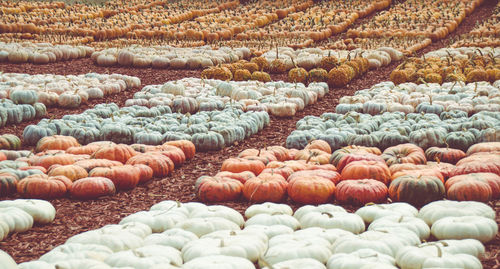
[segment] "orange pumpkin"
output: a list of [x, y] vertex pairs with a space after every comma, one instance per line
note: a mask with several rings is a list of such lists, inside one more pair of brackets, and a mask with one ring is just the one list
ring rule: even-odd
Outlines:
[[176, 141], [171, 141], [167, 142], [164, 144], [162, 145], [167, 145], [174, 146], [180, 148], [184, 153], [187, 160], [191, 159], [195, 156], [195, 152], [196, 152], [195, 146], [191, 141], [187, 140], [178, 140]]
[[87, 160], [83, 160], [75, 162], [74, 164], [83, 168], [88, 172], [94, 168], [99, 167], [104, 167], [119, 166], [124, 165], [120, 162], [106, 159], [89, 159]]
[[342, 180], [365, 179], [374, 179], [382, 182], [387, 185], [391, 182], [391, 174], [389, 169], [386, 164], [378, 161], [367, 161], [364, 160], [360, 161], [355, 161], [350, 163], [342, 169], [341, 176]]
[[[248, 180], [255, 177], [255, 176], [252, 172], [248, 171], [246, 171], [238, 173], [234, 173], [226, 171], [224, 171], [216, 174], [215, 177], [228, 178], [234, 179], [237, 180], [243, 184]], [[264, 169], [263, 173], [265, 171]]]
[[384, 159], [388, 166], [390, 166], [394, 164], [407, 163], [421, 164], [425, 164], [427, 160], [426, 159], [424, 151], [419, 147], [413, 144], [408, 143], [406, 144], [402, 144], [385, 149], [381, 157]]
[[379, 181], [371, 179], [364, 179], [360, 180], [347, 180], [343, 181], [336, 185], [336, 190], [335, 194], [336, 200], [340, 203], [344, 204], [359, 205], [364, 205], [371, 202], [376, 203], [382, 203], [386, 201], [388, 193], [388, 189], [386, 185]]
[[258, 160], [251, 160], [240, 158], [229, 158], [224, 161], [221, 168], [221, 171], [227, 171], [235, 173], [237, 173], [245, 171], [250, 171], [256, 175], [259, 175], [262, 171], [266, 167], [264, 163]]
[[126, 163], [128, 159], [129, 159], [137, 154], [137, 153], [133, 148], [128, 145], [122, 144], [117, 144], [115, 145], [111, 145], [103, 147], [96, 151], [93, 155], [94, 158], [99, 159], [106, 159], [123, 163]]
[[24, 178], [17, 183], [17, 192], [22, 196], [26, 198], [49, 199], [64, 197], [69, 189], [71, 188], [72, 182], [71, 180], [64, 176], [56, 176], [50, 177], [46, 175], [42, 174], [36, 174]]
[[95, 199], [104, 196], [112, 195], [116, 193], [115, 187], [113, 183], [110, 179], [102, 177], [87, 177], [76, 181], [71, 187], [70, 190], [71, 196], [75, 198], [84, 200], [91, 199]]
[[334, 196], [335, 192], [335, 184], [331, 180], [318, 176], [311, 176], [306, 178], [299, 177], [289, 182], [288, 189], [288, 194], [290, 198], [294, 201], [298, 203], [305, 204], [319, 204], [326, 203], [332, 200]]
[[317, 170], [306, 170], [298, 171], [294, 173], [289, 177], [288, 177], [287, 181], [292, 181], [296, 179], [302, 178], [317, 177], [321, 177], [329, 180], [336, 185], [336, 184], [340, 182], [341, 178], [340, 174], [334, 171], [328, 170], [323, 170], [319, 169]]
[[138, 184], [141, 184], [146, 182], [153, 178], [153, 169], [150, 167], [146, 165], [142, 164], [135, 164], [134, 167], [138, 170], [139, 176], [139, 180]]
[[[500, 198], [500, 176], [492, 173], [472, 173], [468, 174], [460, 175], [449, 178], [446, 182], [445, 186], [449, 200], [450, 199], [462, 201], [470, 200], [483, 202], [487, 202], [492, 199], [496, 199]], [[488, 185], [488, 188], [484, 184]]]
[[116, 190], [123, 190], [132, 189], [136, 187], [139, 182], [140, 178], [140, 174], [138, 169], [131, 165], [125, 165], [121, 166], [103, 167], [98, 167], [91, 170], [89, 174], [90, 177], [105, 177], [110, 179], [114, 183]]
[[31, 160], [31, 165], [37, 166], [41, 166], [47, 169], [54, 164], [67, 165], [75, 163], [75, 161], [72, 154], [58, 154], [56, 155], [48, 155], [40, 157], [33, 158], [32, 162]]
[[72, 164], [74, 165], [67, 165], [54, 167], [50, 167], [48, 175], [51, 176], [64, 176], [71, 180], [73, 182], [77, 180], [88, 176], [88, 172], [83, 167], [76, 165]]
[[239, 198], [243, 189], [243, 184], [239, 181], [235, 179], [228, 177], [217, 177], [219, 176], [211, 177], [207, 176], [203, 176], [198, 178], [195, 185], [196, 193], [199, 199], [203, 202], [216, 202], [231, 201], [235, 200]]
[[53, 135], [51, 136], [46, 136], [39, 140], [35, 148], [36, 152], [40, 152], [48, 150], [65, 150], [71, 147], [77, 147], [81, 145], [78, 142], [74, 137], [68, 136], [57, 135]]
[[425, 151], [426, 159], [430, 161], [439, 161], [452, 164], [455, 164], [460, 160], [465, 157], [466, 157], [466, 155], [463, 151], [459, 149], [445, 148], [434, 147], [430, 147]]
[[279, 202], [284, 200], [287, 191], [287, 187], [288, 183], [281, 175], [275, 174], [270, 174], [266, 173], [250, 179], [246, 181], [243, 187], [243, 194], [245, 198], [251, 202]]
[[153, 169], [153, 177], [164, 177], [168, 175], [173, 171], [175, 166], [172, 160], [168, 157], [164, 155], [154, 152], [149, 152], [147, 153], [142, 153], [134, 156], [130, 158], [126, 163], [132, 165], [139, 164], [143, 164], [148, 166]]
[[323, 140], [312, 140], [312, 141], [308, 143], [304, 149], [317, 149], [325, 152], [331, 154], [332, 152], [330, 145], [325, 141]]

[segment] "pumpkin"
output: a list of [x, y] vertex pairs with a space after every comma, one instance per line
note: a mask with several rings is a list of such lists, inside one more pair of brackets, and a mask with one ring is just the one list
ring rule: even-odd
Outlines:
[[455, 164], [460, 160], [465, 157], [466, 157], [466, 155], [462, 150], [458, 149], [446, 148], [430, 147], [425, 151], [426, 159], [434, 161], [434, 160], [438, 160], [442, 162], [448, 163]]
[[104, 167], [119, 166], [123, 165], [121, 162], [108, 160], [106, 159], [88, 159], [84, 160], [81, 160], [74, 163], [74, 165], [79, 166], [83, 168], [88, 172], [90, 172], [93, 168], [100, 167]]
[[340, 203], [344, 204], [363, 205], [369, 203], [369, 202], [378, 203], [384, 202], [387, 198], [388, 192], [387, 186], [381, 182], [376, 180], [370, 179], [363, 179], [359, 180], [347, 180], [343, 181], [336, 185], [336, 190], [335, 194], [336, 200]]
[[114, 195], [116, 191], [115, 187], [113, 183], [110, 179], [102, 177], [87, 177], [78, 180], [74, 182], [70, 189], [70, 193], [72, 197], [83, 200], [90, 199], [95, 199], [103, 196]]
[[131, 147], [127, 145], [123, 144], [115, 144], [111, 145], [102, 147], [93, 154], [93, 157], [97, 159], [106, 159], [123, 163], [126, 163], [128, 159], [129, 159], [137, 154], [137, 152]]
[[21, 140], [17, 136], [10, 134], [2, 134], [4, 135], [0, 135], [0, 149], [15, 150], [20, 149], [21, 145]]
[[351, 213], [336, 211], [338, 212], [311, 212], [304, 215], [299, 219], [300, 224], [302, 228], [315, 227], [319, 227], [325, 229], [341, 229], [352, 233], [357, 234], [361, 233], [365, 231], [365, 225], [363, 219], [359, 216], [353, 213]]
[[258, 204], [254, 204], [250, 206], [246, 209], [244, 214], [247, 219], [248, 219], [258, 214], [270, 214], [268, 215], [279, 214], [292, 215], [293, 211], [291, 207], [285, 204], [280, 204], [269, 202], [264, 202], [266, 203]]
[[425, 164], [427, 160], [426, 159], [424, 151], [422, 149], [415, 145], [407, 143], [408, 144], [402, 144], [385, 149], [381, 157], [384, 159], [388, 166], [390, 166], [394, 164], [407, 163], [421, 164]]
[[299, 171], [295, 172], [288, 177], [287, 180], [289, 182], [295, 179], [303, 178], [316, 177], [321, 177], [327, 179], [331, 181], [335, 184], [337, 184], [340, 182], [341, 178], [340, 174], [334, 171], [328, 170], [319, 169], [317, 170], [307, 170]]
[[65, 150], [71, 147], [77, 147], [81, 145], [77, 141], [74, 137], [68, 136], [54, 135], [52, 136], [43, 137], [43, 138], [39, 140], [35, 148], [36, 152], [40, 152], [50, 150]]
[[17, 192], [23, 196], [23, 197], [30, 198], [49, 199], [60, 198], [66, 195], [67, 191], [71, 188], [72, 184], [71, 180], [64, 176], [50, 176], [37, 174], [26, 177], [19, 181], [17, 185]]
[[498, 232], [498, 226], [496, 222], [489, 218], [478, 216], [462, 216], [458, 217], [445, 217], [433, 223], [431, 230], [431, 234], [440, 240], [445, 239], [477, 239], [483, 243], [487, 243], [495, 238]]
[[55, 219], [56, 211], [54, 207], [51, 203], [43, 200], [33, 199], [18, 199], [14, 200], [6, 200], [0, 202], [0, 208], [11, 207], [15, 207], [20, 209], [31, 215], [35, 223], [42, 224], [46, 224], [50, 223]]
[[364, 179], [374, 179], [379, 181], [387, 185], [391, 182], [391, 174], [389, 169], [386, 164], [381, 162], [375, 161], [355, 161], [350, 163], [343, 168], [341, 173], [341, 177], [343, 180]]
[[286, 194], [288, 184], [286, 180], [281, 176], [277, 174], [263, 174], [253, 178], [246, 181], [243, 187], [243, 196], [248, 200], [252, 202], [278, 202], [283, 200]]
[[[186, 158], [183, 151], [180, 148], [172, 146], [161, 146], [161, 148], [151, 150], [153, 152], [159, 153], [170, 158], [173, 162], [175, 167], [179, 167], [180, 166], [185, 162]], [[146, 152], [149, 152], [149, 150], [146, 150]]]
[[390, 231], [394, 228], [401, 228], [409, 230], [413, 232], [422, 240], [427, 240], [430, 235], [430, 228], [422, 219], [412, 216], [407, 216], [389, 215], [375, 220], [369, 225], [368, 230], [380, 230], [384, 229]]
[[378, 268], [377, 265], [383, 268], [384, 265], [391, 269], [395, 263], [394, 258], [386, 254], [380, 253], [372, 249], [360, 249], [356, 251], [349, 253], [337, 253], [331, 256], [328, 260], [327, 264], [328, 268], [359, 268], [359, 266], [370, 265], [374, 268]]
[[48, 155], [34, 158], [32, 162], [31, 160], [31, 165], [37, 166], [41, 166], [47, 169], [51, 166], [55, 164], [66, 165], [70, 165], [75, 163], [74, 156], [69, 154], [59, 154], [55, 155]]
[[16, 192], [17, 190], [17, 184], [18, 180], [16, 176], [9, 173], [2, 172], [1, 174], [0, 172], [0, 197], [6, 196]]
[[49, 176], [64, 176], [71, 180], [73, 182], [77, 180], [88, 176], [88, 172], [82, 167], [77, 165], [65, 165], [61, 166], [56, 166], [58, 167], [51, 166], [48, 173]]
[[438, 177], [444, 184], [444, 177], [441, 173], [439, 169], [435, 167], [431, 167], [425, 166], [424, 167], [417, 169], [411, 169], [398, 171], [394, 173], [393, 173], [391, 177], [393, 180], [399, 177], [407, 175], [418, 176], [433, 176]]
[[17, 264], [11, 256], [2, 250], [0, 250], [0, 262], [5, 269], [15, 269], [19, 268], [17, 265]]
[[444, 198], [445, 194], [445, 188], [443, 182], [438, 177], [432, 176], [419, 176], [406, 175], [397, 178], [391, 182], [388, 193], [393, 202], [406, 202], [416, 206], [421, 206], [433, 201], [435, 201]]
[[235, 173], [237, 173], [245, 171], [250, 171], [256, 175], [259, 175], [265, 167], [264, 163], [258, 160], [251, 160], [240, 158], [230, 158], [225, 160], [222, 164], [221, 171], [227, 171]]
[[222, 255], [212, 255], [210, 256], [205, 256], [196, 258], [189, 261], [183, 264], [183, 268], [188, 269], [199, 269], [214, 268], [249, 269], [254, 269], [255, 267], [253, 263], [247, 259], [241, 257], [237, 257]]
[[184, 153], [187, 160], [192, 159], [194, 156], [196, 151], [195, 146], [191, 141], [185, 140], [179, 140], [175, 141], [169, 141], [162, 145], [167, 145], [174, 146], [180, 148]]
[[305, 149], [317, 149], [325, 152], [331, 154], [332, 152], [330, 145], [325, 141], [323, 140], [313, 140], [306, 145]]
[[455, 176], [448, 179], [445, 184], [448, 199], [463, 201], [472, 201], [487, 202], [492, 199], [497, 199], [500, 195], [500, 176], [492, 173], [471, 173], [462, 175]]
[[485, 152], [496, 152], [500, 151], [500, 142], [486, 142], [482, 143], [478, 143], [470, 147], [466, 152], [467, 156], [470, 156], [474, 154], [474, 153]]
[[407, 246], [399, 250], [396, 256], [397, 265], [402, 268], [433, 268], [437, 267], [452, 268], [482, 268], [481, 262], [475, 256], [464, 254], [454, 254], [443, 251], [440, 246], [436, 245], [432, 248], [421, 248], [417, 246]]
[[134, 166], [130, 165], [122, 165], [124, 166], [101, 167], [97, 167], [91, 170], [89, 174], [90, 177], [103, 177], [108, 178], [112, 181], [115, 186], [116, 190], [123, 190], [132, 189], [136, 187], [139, 182], [140, 176], [139, 172]]
[[[377, 161], [381, 163], [386, 164], [385, 163], [384, 159], [380, 156], [362, 151], [357, 151], [350, 153], [341, 155], [341, 156], [336, 165], [338, 171], [342, 172], [345, 166], [346, 166], [350, 163], [356, 161]], [[332, 162], [332, 158], [336, 158], [338, 157], [334, 157], [335, 152], [330, 159]], [[335, 161], [333, 161], [334, 166], [335, 165]]]
[[243, 185], [240, 181], [229, 177], [225, 177], [215, 176], [213, 177], [203, 176], [198, 178], [195, 184], [196, 193], [199, 198], [202, 202], [215, 202], [232, 201], [238, 199], [242, 193]]
[[369, 203], [357, 210], [356, 213], [363, 218], [366, 223], [370, 223], [377, 219], [387, 216], [395, 215], [398, 216], [413, 216], [411, 217], [417, 216], [418, 210], [414, 207], [407, 203], [396, 202], [389, 204], [377, 204]]
[[330, 180], [323, 177], [317, 176], [309, 176], [307, 177], [298, 177], [290, 180], [288, 187], [288, 194], [291, 199], [296, 202], [304, 204], [318, 204], [325, 203], [332, 200], [334, 196], [335, 192], [335, 184]]
[[[248, 180], [255, 177], [255, 176], [252, 172], [248, 171], [246, 171], [238, 173], [234, 173], [226, 171], [224, 171], [216, 174], [215, 177], [229, 178], [237, 180], [243, 184]], [[264, 169], [263, 172], [266, 172], [266, 169]]]
[[153, 152], [144, 153], [138, 154], [132, 157], [128, 160], [126, 164], [134, 165], [137, 164], [143, 164], [148, 166], [153, 169], [153, 177], [164, 177], [168, 175], [172, 172], [174, 168], [174, 164], [170, 158], [164, 155], [157, 153]]
[[135, 164], [134, 166], [137, 170], [139, 174], [139, 180], [138, 184], [141, 184], [146, 182], [153, 178], [153, 169], [150, 167], [146, 165], [142, 164]]

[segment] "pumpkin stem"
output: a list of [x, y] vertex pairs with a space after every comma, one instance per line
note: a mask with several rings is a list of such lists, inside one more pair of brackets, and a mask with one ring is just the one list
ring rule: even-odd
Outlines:
[[398, 218], [398, 223], [401, 223], [404, 217], [404, 215], [401, 215], [399, 219]]
[[275, 268], [271, 265], [262, 257], [262, 256], [258, 258], [258, 263], [264, 265], [264, 267], [268, 267], [269, 269], [273, 269]]
[[437, 248], [438, 253], [437, 254], [440, 259], [442, 256], [442, 251], [441, 247], [440, 247], [437, 245], [434, 246]]

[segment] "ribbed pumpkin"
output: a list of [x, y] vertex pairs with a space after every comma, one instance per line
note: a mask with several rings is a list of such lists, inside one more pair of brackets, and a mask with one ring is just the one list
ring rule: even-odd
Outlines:
[[37, 166], [41, 166], [47, 169], [51, 166], [55, 164], [65, 165], [69, 165], [75, 163], [74, 156], [70, 154], [58, 154], [56, 155], [49, 155], [38, 157], [33, 158], [33, 161], [31, 161], [31, 165]]
[[144, 153], [136, 155], [128, 160], [127, 164], [133, 165], [138, 164], [143, 164], [148, 166], [153, 169], [153, 177], [164, 177], [170, 174], [173, 170], [175, 166], [172, 160], [166, 156], [155, 152], [147, 152], [149, 153]]
[[74, 163], [74, 164], [83, 168], [88, 172], [90, 172], [93, 168], [98, 167], [104, 167], [119, 166], [123, 165], [121, 162], [104, 159], [89, 159], [85, 160], [81, 160]]
[[430, 161], [434, 161], [438, 160], [442, 162], [453, 164], [455, 164], [460, 160], [465, 157], [466, 157], [466, 155], [463, 151], [459, 149], [445, 148], [434, 147], [430, 147], [425, 151], [426, 159]]
[[17, 187], [17, 192], [22, 196], [26, 198], [49, 199], [64, 197], [69, 189], [71, 188], [72, 182], [71, 180], [64, 176], [56, 176], [50, 177], [46, 175], [42, 174], [36, 174], [24, 178], [18, 182]]
[[116, 190], [126, 190], [135, 188], [139, 182], [140, 178], [140, 174], [138, 169], [131, 165], [122, 165], [124, 166], [101, 167], [97, 167], [91, 170], [89, 174], [90, 177], [105, 177], [110, 179], [114, 183]]
[[195, 184], [196, 193], [201, 202], [217, 202], [230, 201], [237, 200], [240, 196], [242, 192], [243, 188], [243, 184], [238, 180], [227, 177], [220, 177], [216, 176], [212, 177], [207, 176], [203, 176], [198, 178]]
[[[174, 163], [175, 167], [179, 167], [180, 166], [185, 162], [186, 158], [184, 152], [179, 148], [178, 147], [165, 145], [166, 146], [161, 146], [154, 150], [150, 150], [153, 152], [156, 152], [165, 156], [169, 157]], [[151, 152], [147, 150], [146, 150], [146, 152]]]
[[345, 166], [341, 173], [342, 180], [365, 179], [374, 179], [382, 182], [387, 185], [391, 182], [391, 174], [389, 169], [386, 164], [376, 161], [354, 161]]
[[362, 151], [360, 152], [355, 152], [346, 154], [341, 157], [336, 166], [339, 172], [343, 172], [342, 171], [346, 165], [347, 166], [350, 163], [356, 161], [376, 161], [385, 164], [385, 162], [383, 158], [381, 158], [381, 156], [370, 153], [367, 153]]
[[294, 201], [298, 203], [305, 204], [321, 204], [329, 202], [333, 199], [335, 192], [335, 184], [330, 180], [317, 176], [303, 177], [296, 178], [290, 181], [288, 185], [288, 194], [290, 198]]
[[82, 154], [91, 155], [101, 148], [101, 146], [97, 145], [90, 145], [90, 144], [88, 145], [75, 147], [71, 147], [67, 149], [66, 148], [66, 153], [71, 154], [75, 154], [77, 155]]
[[395, 164], [405, 163], [424, 164], [426, 163], [426, 159], [424, 151], [419, 147], [413, 144], [408, 143], [406, 144], [402, 144], [385, 149], [381, 157], [384, 159], [388, 166]]
[[386, 185], [381, 182], [377, 180], [369, 179], [363, 179], [361, 180], [347, 180], [343, 181], [336, 185], [336, 190], [335, 195], [336, 199], [339, 203], [355, 205], [362, 205], [366, 204], [370, 202], [377, 203], [382, 203], [386, 201], [388, 194], [388, 189]]
[[105, 146], [96, 151], [93, 155], [94, 158], [99, 159], [106, 159], [116, 161], [118, 161], [122, 163], [126, 163], [128, 159], [129, 159], [137, 154], [137, 152], [131, 147], [127, 145], [123, 144], [117, 144], [113, 145]]
[[243, 184], [248, 180], [255, 177], [255, 176], [252, 172], [248, 171], [240, 172], [241, 173], [236, 173], [225, 171], [223, 171], [216, 174], [215, 177], [228, 178], [234, 179], [237, 180]]
[[443, 199], [446, 191], [443, 182], [438, 177], [432, 176], [419, 176], [405, 175], [397, 178], [393, 181], [391, 183], [388, 190], [389, 196], [393, 202], [406, 202], [418, 207], [437, 200]]
[[304, 149], [317, 149], [325, 152], [331, 154], [332, 152], [330, 145], [325, 141], [323, 140], [314, 140], [310, 142], [309, 142]]
[[277, 174], [268, 174], [266, 173], [250, 179], [246, 181], [243, 187], [243, 194], [246, 199], [251, 202], [279, 202], [284, 200], [287, 190], [288, 182], [281, 176]]
[[302, 178], [317, 177], [321, 177], [326, 179], [332, 181], [335, 185], [340, 182], [341, 178], [340, 174], [338, 172], [329, 170], [317, 169], [319, 170], [307, 170], [299, 171], [295, 172], [288, 177], [286, 181], [292, 181], [296, 179]]
[[135, 164], [134, 167], [138, 170], [139, 176], [139, 180], [138, 184], [141, 184], [146, 182], [153, 178], [153, 169], [150, 167], [144, 164]]
[[88, 176], [88, 172], [82, 167], [77, 165], [65, 165], [63, 166], [51, 167], [48, 174], [50, 176], [61, 176], [59, 175], [65, 176], [71, 180], [73, 182], [77, 180]]
[[102, 177], [87, 177], [76, 181], [72, 186], [70, 190], [71, 196], [75, 198], [84, 200], [89, 199], [95, 199], [101, 197], [115, 194], [115, 187], [113, 183], [110, 179]]
[[487, 202], [492, 199], [496, 199], [500, 198], [500, 176], [492, 173], [472, 173], [468, 174], [460, 175], [449, 178], [444, 185], [447, 191], [447, 198], [450, 199], [462, 201], [472, 201]]
[[71, 147], [77, 147], [81, 145], [78, 142], [74, 137], [68, 136], [56, 135], [52, 135], [54, 136], [46, 136], [39, 140], [36, 146], [36, 152], [39, 152], [49, 150], [65, 150]]
[[18, 180], [16, 176], [8, 173], [0, 173], [0, 197], [6, 196], [16, 192], [17, 190], [17, 184]]
[[230, 172], [237, 173], [245, 171], [250, 171], [256, 175], [259, 175], [264, 168], [265, 168], [265, 164], [262, 162], [258, 160], [251, 160], [240, 158], [230, 158], [225, 160], [222, 164], [221, 171], [228, 171]]
[[191, 159], [195, 156], [195, 152], [196, 152], [195, 146], [191, 141], [187, 140], [178, 140], [176, 141], [171, 141], [167, 142], [164, 144], [162, 145], [167, 145], [174, 146], [180, 148], [184, 153], [187, 160]]
[[421, 169], [407, 170], [403, 170], [396, 172], [391, 175], [392, 179], [395, 179], [399, 177], [407, 175], [418, 176], [434, 176], [438, 178], [444, 183], [444, 177], [439, 170], [435, 167], [429, 167], [425, 168], [425, 167]]

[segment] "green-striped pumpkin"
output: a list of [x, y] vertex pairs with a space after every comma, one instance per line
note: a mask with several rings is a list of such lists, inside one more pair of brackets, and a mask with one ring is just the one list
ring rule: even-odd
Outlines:
[[438, 177], [432, 176], [418, 176], [407, 175], [396, 178], [392, 181], [389, 187], [389, 195], [393, 202], [406, 202], [418, 207], [437, 200], [444, 199], [446, 192], [443, 182]]

